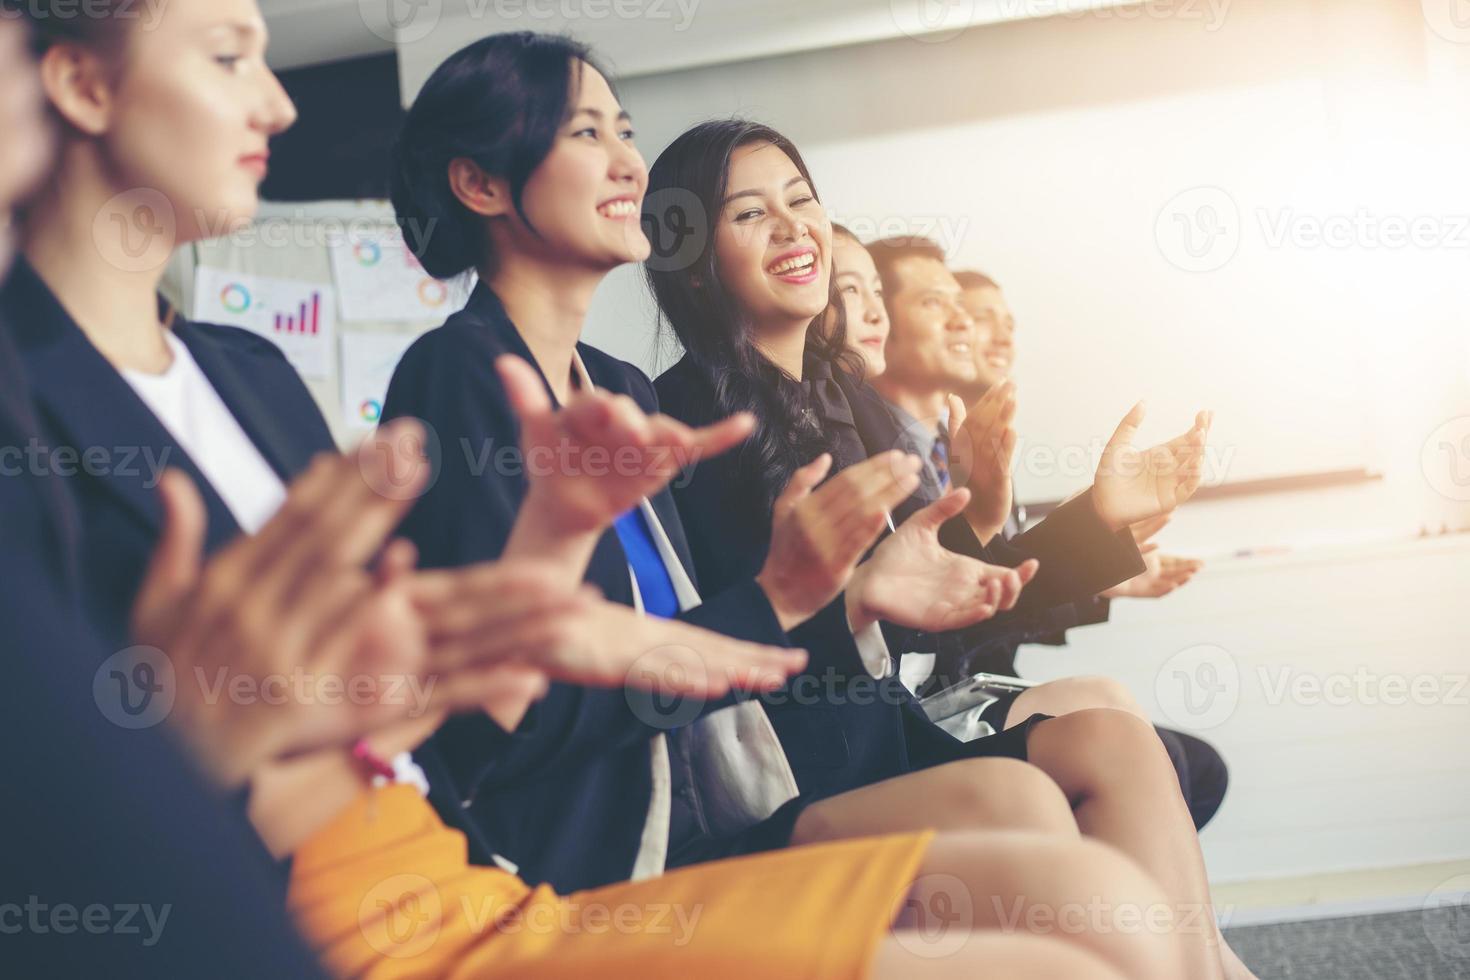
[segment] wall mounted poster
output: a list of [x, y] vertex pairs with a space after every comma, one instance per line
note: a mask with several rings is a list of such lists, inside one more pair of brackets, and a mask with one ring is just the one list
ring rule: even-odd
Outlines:
[[404, 353], [416, 338], [415, 334], [371, 332], [359, 330], [344, 330], [341, 337], [341, 394], [343, 418], [349, 427], [358, 431], [366, 431], [375, 427], [381, 417], [383, 404], [392, 374]]
[[439, 323], [464, 306], [473, 282], [467, 277], [445, 282], [429, 276], [407, 245], [399, 228], [350, 231], [330, 245], [331, 264], [338, 289], [341, 319], [345, 322], [390, 322]]
[[324, 284], [254, 275], [200, 265], [196, 271], [194, 319], [200, 322], [232, 325], [250, 330], [273, 341], [302, 376], [313, 379], [326, 379], [332, 375], [336, 330], [336, 298], [332, 287]]

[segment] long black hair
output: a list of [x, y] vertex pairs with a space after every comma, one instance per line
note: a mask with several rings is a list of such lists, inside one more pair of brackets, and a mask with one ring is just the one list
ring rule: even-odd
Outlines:
[[[718, 273], [714, 244], [714, 225], [723, 210], [732, 156], [739, 148], [758, 143], [774, 145], [787, 155], [820, 200], [804, 160], [792, 142], [768, 126], [738, 118], [701, 123], [679, 136], [657, 159], [651, 169], [642, 222], [657, 246], [662, 230], [694, 227], [696, 236], [672, 257], [655, 250], [645, 265], [645, 273], [660, 310], [662, 323], [675, 334], [689, 357], [713, 385], [718, 415], [750, 410], [757, 419], [757, 429], [744, 446], [742, 460], [753, 468], [768, 504], [773, 503], [796, 469], [832, 448], [821, 428], [808, 422], [804, 397], [782, 381], [782, 372], [754, 344], [737, 302], [724, 287]], [[846, 323], [834, 284], [827, 309], [836, 313], [823, 330], [819, 313], [806, 335], [805, 360], [815, 359], [860, 378], [862, 362], [846, 348]], [[699, 209], [692, 227], [687, 210]]]
[[529, 32], [495, 34], [471, 43], [446, 59], [431, 75], [409, 109], [391, 157], [390, 196], [407, 243], [430, 274], [443, 280], [478, 266], [490, 250], [484, 219], [465, 208], [452, 191], [448, 176], [449, 163], [458, 157], [472, 160], [487, 173], [509, 181], [513, 205], [524, 221], [522, 197], [526, 182], [550, 152], [576, 97], [573, 67], [584, 64], [607, 76], [586, 46], [566, 36]]

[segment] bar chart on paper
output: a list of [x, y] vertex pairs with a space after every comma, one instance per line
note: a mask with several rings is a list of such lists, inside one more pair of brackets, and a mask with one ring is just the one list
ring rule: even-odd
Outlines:
[[270, 277], [201, 265], [195, 272], [194, 317], [197, 321], [242, 327], [270, 340], [278, 346], [296, 369], [306, 378], [329, 379], [334, 371], [336, 352], [336, 298], [331, 286], [321, 283]]
[[312, 291], [309, 303], [305, 301], [299, 303], [296, 314], [276, 312], [274, 316], [274, 333], [278, 334], [316, 336], [320, 334], [321, 309], [321, 291]]

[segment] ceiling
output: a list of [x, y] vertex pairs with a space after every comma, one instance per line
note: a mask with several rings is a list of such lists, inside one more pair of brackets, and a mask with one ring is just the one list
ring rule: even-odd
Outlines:
[[[936, 42], [988, 24], [1138, 5], [1137, 0], [800, 0], [549, 0], [259, 0], [272, 32], [270, 60], [276, 68], [289, 68], [399, 50], [406, 95], [416, 90], [433, 65], [471, 39], [504, 30], [567, 31], [594, 45], [622, 78], [908, 36], [921, 41]], [[390, 8], [405, 27], [400, 35], [390, 26]]]

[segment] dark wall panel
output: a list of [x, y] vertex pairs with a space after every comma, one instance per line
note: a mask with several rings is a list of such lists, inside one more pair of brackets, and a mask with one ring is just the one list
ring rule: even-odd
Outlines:
[[281, 72], [280, 79], [295, 102], [300, 116], [296, 125], [273, 140], [270, 174], [261, 191], [264, 197], [275, 202], [387, 197], [387, 156], [402, 119], [397, 55], [391, 53]]

